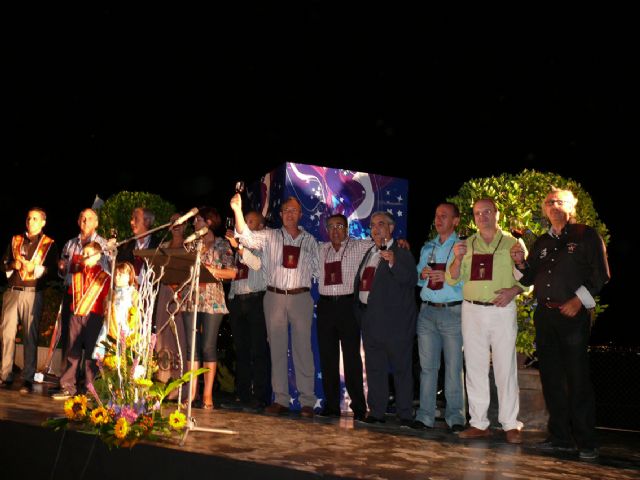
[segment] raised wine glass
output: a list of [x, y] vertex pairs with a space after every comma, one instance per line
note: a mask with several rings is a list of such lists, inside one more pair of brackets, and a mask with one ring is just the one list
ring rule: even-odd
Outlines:
[[427, 265], [432, 269], [435, 267], [437, 262], [436, 261], [435, 249], [432, 249], [428, 257]]
[[509, 222], [509, 226], [510, 232], [515, 239], [519, 239], [523, 237], [526, 231], [526, 228], [520, 219], [516, 217], [512, 217]]
[[388, 239], [384, 238], [382, 243], [379, 248], [380, 252], [381, 251], [387, 250], [387, 240]]
[[458, 230], [458, 236], [459, 240], [466, 240], [472, 233], [469, 227], [463, 226], [461, 226]]
[[225, 225], [227, 230], [233, 230], [235, 227], [235, 218], [231, 217], [226, 217]]

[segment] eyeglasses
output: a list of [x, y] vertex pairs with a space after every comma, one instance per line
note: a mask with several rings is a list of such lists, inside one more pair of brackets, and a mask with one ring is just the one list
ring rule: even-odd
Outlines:
[[296, 213], [296, 214], [300, 212], [300, 210], [296, 208], [286, 208], [282, 210], [282, 212], [287, 214], [288, 213]]
[[555, 199], [549, 199], [544, 202], [546, 206], [552, 206], [555, 204], [559, 205], [557, 206], [562, 206], [566, 204], [569, 205], [571, 201], [567, 200]]
[[329, 224], [328, 226], [327, 224], [327, 229], [331, 230], [332, 229], [344, 230], [347, 227], [343, 224]]
[[477, 216], [488, 216], [495, 212], [492, 209], [488, 208], [486, 209], [474, 211], [474, 215]]

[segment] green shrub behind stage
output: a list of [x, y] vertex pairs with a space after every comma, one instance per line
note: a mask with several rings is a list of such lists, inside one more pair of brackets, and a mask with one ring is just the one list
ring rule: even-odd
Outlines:
[[[149, 208], [155, 215], [154, 227], [167, 223], [172, 215], [176, 210], [174, 205], [163, 199], [158, 195], [145, 192], [135, 192], [121, 191], [106, 200], [99, 213], [99, 226], [98, 230], [99, 234], [106, 238], [112, 237], [112, 232], [116, 231], [118, 240], [122, 240], [128, 238], [132, 235], [130, 224], [131, 214], [134, 208], [139, 207]], [[159, 239], [167, 232], [162, 230], [156, 233]]]

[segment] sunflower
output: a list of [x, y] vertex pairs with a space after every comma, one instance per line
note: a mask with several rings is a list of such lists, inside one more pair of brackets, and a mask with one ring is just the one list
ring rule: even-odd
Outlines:
[[65, 413], [68, 419], [73, 420], [82, 420], [86, 416], [87, 410], [87, 399], [85, 395], [77, 395], [65, 401], [64, 408]]
[[92, 424], [97, 426], [102, 425], [109, 423], [110, 419], [109, 413], [104, 407], [100, 406], [92, 410], [90, 415], [90, 419]]
[[115, 434], [116, 438], [121, 439], [125, 438], [126, 437], [128, 433], [130, 428], [128, 423], [126, 419], [124, 417], [120, 417], [116, 423], [115, 428]]
[[111, 370], [116, 369], [117, 365], [117, 360], [116, 356], [112, 355], [107, 355], [104, 359], [103, 364], [106, 368], [113, 369]]
[[135, 383], [140, 386], [147, 387], [149, 387], [153, 385], [153, 383], [151, 380], [144, 378], [137, 378], [136, 380], [135, 378]]
[[169, 421], [170, 425], [173, 429], [178, 430], [184, 428], [184, 427], [186, 423], [186, 419], [185, 415], [177, 410], [170, 414]]

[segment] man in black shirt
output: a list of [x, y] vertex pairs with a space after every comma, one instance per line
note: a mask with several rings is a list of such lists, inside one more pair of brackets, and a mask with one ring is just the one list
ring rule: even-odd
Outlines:
[[534, 316], [536, 328], [536, 345], [544, 396], [549, 414], [548, 428], [550, 437], [544, 444], [558, 450], [571, 450], [576, 442], [581, 459], [595, 459], [598, 455], [595, 433], [595, 400], [589, 372], [588, 344], [591, 322], [590, 310], [595, 307], [595, 297], [610, 277], [604, 242], [594, 228], [574, 222], [574, 217], [577, 200], [571, 191], [553, 188], [544, 200], [543, 209], [551, 224], [549, 232], [538, 238], [525, 262], [523, 249], [518, 242], [512, 247], [511, 254], [518, 269], [522, 273], [521, 284], [528, 285], [534, 284], [537, 306]]

